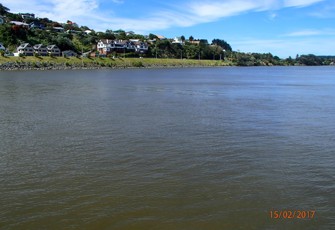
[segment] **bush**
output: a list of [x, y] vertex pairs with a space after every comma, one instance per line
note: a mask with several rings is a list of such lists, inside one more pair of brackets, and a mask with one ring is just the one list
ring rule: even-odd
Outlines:
[[144, 67], [143, 63], [140, 61], [136, 61], [132, 63], [133, 67], [136, 67], [141, 68], [139, 67]]

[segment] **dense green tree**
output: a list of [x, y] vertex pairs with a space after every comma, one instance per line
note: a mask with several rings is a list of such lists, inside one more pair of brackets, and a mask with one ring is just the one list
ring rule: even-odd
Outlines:
[[185, 39], [186, 40], [184, 35], [182, 35], [181, 38], [182, 43], [185, 43]]
[[151, 33], [150, 33], [148, 37], [149, 37], [150, 40], [153, 40], [159, 38], [157, 36]]
[[220, 39], [213, 39], [212, 41], [212, 45], [216, 45], [221, 47], [226, 51], [232, 51], [232, 47], [225, 41]]
[[0, 41], [7, 47], [11, 45], [16, 45], [18, 44], [17, 37], [12, 32], [11, 26], [7, 24], [3, 24], [5, 25], [0, 25]]
[[190, 44], [189, 45], [185, 45], [184, 47], [184, 51], [186, 58], [191, 59], [195, 59], [199, 57], [200, 49], [200, 47], [196, 45]]
[[312, 66], [319, 65], [323, 65], [324, 60], [320, 57], [315, 56], [315, 55], [310, 54], [308, 55], [301, 55], [297, 60], [299, 64], [304, 65]]

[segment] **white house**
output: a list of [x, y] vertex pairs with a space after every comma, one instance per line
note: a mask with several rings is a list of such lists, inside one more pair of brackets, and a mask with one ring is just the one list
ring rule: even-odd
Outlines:
[[105, 55], [109, 54], [112, 50], [112, 46], [114, 45], [113, 42], [113, 40], [107, 39], [101, 39], [97, 44], [97, 51], [98, 51], [100, 55]]
[[61, 50], [55, 45], [48, 45], [47, 47], [47, 51], [49, 55], [57, 56], [61, 56]]
[[97, 51], [98, 51], [100, 55], [107, 55], [114, 51], [117, 52], [123, 52], [134, 51], [140, 53], [146, 53], [148, 50], [148, 44], [144, 42], [142, 42], [138, 40], [134, 41], [135, 40], [117, 40], [101, 39], [97, 44]]
[[47, 47], [45, 45], [41, 44], [38, 44], [33, 46], [34, 50], [34, 53], [41, 56], [47, 56], [48, 54]]
[[35, 14], [29, 13], [20, 13], [19, 15], [24, 19], [34, 19], [35, 18]]
[[148, 44], [144, 42], [136, 42], [135, 45], [135, 51], [138, 53], [146, 53], [148, 50]]
[[0, 50], [5, 51], [7, 49], [2, 45], [4, 44], [0, 43]]
[[23, 22], [17, 21], [10, 21], [10, 24], [18, 26], [20, 26], [24, 27], [29, 28], [29, 24]]
[[172, 44], [178, 44], [182, 45], [183, 43], [182, 39], [180, 38], [182, 37], [175, 37], [172, 42]]
[[19, 56], [20, 54], [26, 56], [33, 56], [34, 52], [34, 50], [32, 46], [28, 43], [24, 43], [20, 45], [17, 49], [17, 52]]

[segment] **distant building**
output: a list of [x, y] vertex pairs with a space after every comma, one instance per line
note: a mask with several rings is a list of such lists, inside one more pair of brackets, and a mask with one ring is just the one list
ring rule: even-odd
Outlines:
[[66, 50], [68, 51], [63, 51], [62, 54], [63, 57], [76, 57], [78, 54], [75, 52], [71, 50]]
[[6, 49], [2, 43], [0, 43], [0, 50], [5, 51]]
[[182, 37], [175, 37], [172, 42], [172, 44], [181, 44], [182, 46], [183, 42], [182, 39], [180, 38]]
[[34, 50], [32, 46], [28, 43], [24, 43], [20, 45], [17, 49], [17, 52], [19, 56], [20, 54], [26, 56], [33, 56], [34, 52]]
[[148, 50], [148, 44], [144, 42], [136, 42], [135, 45], [135, 50], [137, 53], [141, 53], [142, 54], [147, 52]]
[[24, 20], [29, 19], [34, 19], [35, 18], [35, 14], [29, 13], [19, 13], [19, 14]]
[[111, 53], [114, 52], [120, 52], [118, 53], [125, 52], [129, 52], [146, 53], [148, 50], [148, 45], [146, 42], [142, 42], [138, 40], [119, 40], [101, 39], [97, 44], [97, 50], [99, 54], [99, 55], [106, 56]]
[[60, 56], [61, 54], [61, 50], [55, 45], [48, 45], [47, 47], [47, 51], [49, 55], [56, 56]]
[[34, 54], [36, 54], [40, 56], [47, 56], [48, 54], [47, 47], [45, 45], [41, 44], [38, 44], [33, 46], [34, 50]]
[[45, 29], [45, 25], [38, 22], [33, 22], [29, 24], [29, 28], [32, 29], [43, 29], [44, 30]]
[[53, 27], [53, 30], [57, 32], [64, 32], [64, 28], [62, 27]]
[[92, 33], [92, 30], [85, 30], [84, 33], [87, 34], [87, 35]]
[[132, 31], [129, 31], [127, 32], [126, 33], [127, 36], [132, 35], [134, 35], [136, 33]]
[[5, 18], [2, 16], [0, 16], [0, 25], [4, 24], [5, 22]]
[[29, 28], [29, 24], [23, 22], [17, 21], [10, 21], [10, 24], [18, 26], [20, 26], [24, 27]]
[[160, 40], [166, 40], [167, 38], [161, 35], [154, 35]]

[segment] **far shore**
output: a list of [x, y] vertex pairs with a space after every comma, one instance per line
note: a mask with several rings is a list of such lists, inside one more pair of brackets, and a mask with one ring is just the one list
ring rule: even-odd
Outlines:
[[94, 58], [62, 57], [36, 57], [0, 57], [0, 70], [50, 70], [73, 69], [94, 69], [109, 68], [113, 69], [130, 68], [162, 68], [195, 67], [210, 67], [233, 66], [232, 62], [220, 60], [204, 60], [182, 59], [167, 59], [145, 58], [106, 58], [98, 57]]

